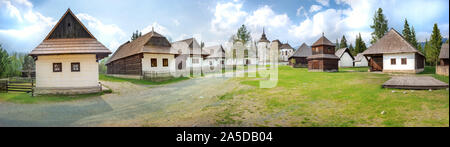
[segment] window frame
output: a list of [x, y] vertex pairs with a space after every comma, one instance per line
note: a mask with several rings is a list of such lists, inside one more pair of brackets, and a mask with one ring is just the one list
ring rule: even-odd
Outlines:
[[[52, 65], [53, 72], [62, 72], [62, 63], [54, 63]], [[58, 65], [59, 64], [59, 70], [55, 70], [55, 65]]]
[[391, 58], [391, 65], [396, 65], [396, 58]]
[[163, 58], [162, 62], [163, 60], [163, 67], [168, 67], [169, 65], [169, 59], [167, 58]]
[[[158, 67], [157, 58], [151, 58], [150, 60], [150, 64], [152, 68], [154, 67]], [[156, 65], [153, 64], [154, 62], [155, 64]], [[153, 62], [153, 60], [154, 60], [154, 61]]]
[[407, 58], [401, 58], [401, 65], [407, 65]]
[[[72, 62], [71, 65], [71, 72], [81, 72], [81, 67], [80, 62]], [[78, 65], [78, 70], [74, 70], [73, 66], [74, 68], [74, 65]]]

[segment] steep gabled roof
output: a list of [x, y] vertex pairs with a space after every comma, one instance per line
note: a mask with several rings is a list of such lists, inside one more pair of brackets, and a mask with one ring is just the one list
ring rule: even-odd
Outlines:
[[281, 47], [281, 49], [294, 49], [292, 46], [287, 43], [286, 44], [282, 44]]
[[342, 48], [338, 50], [335, 52], [335, 55], [340, 58], [342, 58], [342, 57], [346, 51], [351, 57], [353, 61], [355, 59], [348, 48]]
[[312, 55], [312, 51], [311, 47], [307, 45], [304, 43], [303, 43], [290, 58], [295, 57], [307, 57]]
[[[206, 56], [210, 54], [206, 51], [202, 50], [199, 49], [201, 49], [201, 45], [197, 42], [195, 38], [189, 38], [187, 39], [186, 39], [178, 41], [171, 43], [175, 45], [175, 46], [179, 46], [183, 44], [186, 44], [189, 50], [191, 55], [195, 54], [199, 54], [200, 53], [198, 52], [194, 51], [194, 49], [197, 50], [197, 49], [201, 52], [200, 54], [203, 56]], [[179, 48], [174, 50], [177, 50], [177, 52], [181, 53], [181, 51]]]
[[374, 44], [362, 53], [365, 55], [381, 54], [390, 53], [417, 53], [423, 56], [424, 55], [420, 52], [413, 46], [407, 41], [403, 37], [403, 36], [394, 29], [393, 28], [388, 32], [380, 39]]
[[443, 43], [440, 51], [440, 55], [439, 58], [442, 59], [449, 59], [449, 44], [447, 43], [444, 44]]
[[105, 57], [112, 52], [98, 41], [72, 12], [69, 8], [58, 22], [48, 34], [44, 40], [36, 48], [31, 51], [30, 56], [46, 55], [63, 54], [97, 54], [99, 58]]
[[167, 39], [165, 37], [158, 33], [152, 30], [152, 31], [130, 42], [127, 42], [120, 46], [116, 51], [106, 63], [107, 64], [108, 64], [116, 60], [142, 53], [168, 54], [178, 54], [173, 50], [171, 49], [171, 45]]
[[220, 58], [225, 57], [225, 51], [223, 47], [221, 46], [223, 45], [217, 45], [215, 46], [205, 47], [204, 50], [208, 52], [210, 55], [209, 54], [208, 58]]
[[335, 44], [330, 41], [323, 35], [322, 36], [322, 37], [317, 40], [312, 46], [313, 47], [324, 45], [331, 46], [335, 46]]
[[355, 58], [354, 62], [358, 62], [363, 61], [361, 60], [365, 58], [363, 54], [361, 53], [357, 54], [357, 56]]

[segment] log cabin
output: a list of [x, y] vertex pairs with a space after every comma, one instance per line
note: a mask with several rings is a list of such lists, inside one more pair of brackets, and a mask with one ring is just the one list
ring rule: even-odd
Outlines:
[[320, 38], [311, 46], [312, 50], [312, 55], [307, 57], [308, 63], [308, 71], [315, 72], [337, 72], [338, 70], [338, 62], [339, 58], [335, 54], [335, 44], [330, 41], [322, 34], [322, 37]]
[[335, 53], [336, 56], [340, 58], [339, 59], [338, 66], [341, 67], [352, 67], [354, 66], [354, 62], [355, 58], [352, 55], [349, 49], [350, 48], [341, 48], [343, 49], [338, 49]]
[[156, 74], [162, 77], [170, 77], [173, 72], [176, 72], [176, 63], [175, 59], [178, 54], [176, 51], [171, 48], [172, 46], [166, 37], [156, 32], [152, 28], [152, 31], [141, 36], [131, 42], [129, 41], [121, 45], [116, 51], [109, 59], [106, 63], [107, 69], [107, 74], [114, 76], [132, 78], [140, 79], [141, 78], [146, 78], [146, 74]]
[[73, 13], [69, 8], [45, 38], [29, 55], [35, 59], [36, 85], [35, 90], [35, 94], [73, 94], [96, 93], [101, 91], [101, 86], [99, 83], [99, 78], [98, 61], [106, 57], [111, 54], [110, 50], [97, 40]]
[[289, 57], [289, 64], [295, 68], [304, 68], [308, 67], [308, 64], [307, 57], [312, 55], [312, 51], [310, 46], [309, 46], [304, 43], [296, 50], [296, 51], [293, 55]]
[[439, 58], [439, 62], [436, 67], [436, 74], [449, 76], [449, 45], [450, 44], [446, 43], [442, 45], [440, 52]]
[[423, 71], [425, 63], [425, 58], [423, 54], [407, 41], [403, 37], [403, 36], [394, 29], [390, 29], [387, 33], [369, 48], [363, 52], [363, 55], [370, 58], [369, 63], [370, 71], [392, 72], [413, 73], [418, 73]]

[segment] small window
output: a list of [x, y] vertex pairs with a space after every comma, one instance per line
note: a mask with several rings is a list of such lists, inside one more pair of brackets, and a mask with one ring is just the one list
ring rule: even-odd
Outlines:
[[53, 63], [53, 72], [62, 72], [62, 63]]
[[163, 67], [168, 67], [168, 59], [166, 58], [164, 59], [163, 60]]
[[199, 63], [199, 59], [192, 59], [192, 63], [194, 64], [198, 64]]
[[78, 63], [71, 63], [71, 71], [74, 72], [80, 72], [80, 63], [76, 62]]
[[156, 58], [152, 58], [151, 61], [151, 67], [157, 67], [157, 59]]
[[395, 58], [391, 58], [391, 65], [396, 65], [396, 59]]
[[408, 64], [407, 63], [407, 59], [406, 58], [402, 58], [401, 60], [401, 64], [404, 65]]

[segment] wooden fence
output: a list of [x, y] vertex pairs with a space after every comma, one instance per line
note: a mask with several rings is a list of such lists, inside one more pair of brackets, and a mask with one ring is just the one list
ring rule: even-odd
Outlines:
[[13, 78], [15, 79], [4, 80], [0, 81], [0, 92], [21, 92], [32, 93], [33, 96], [34, 94], [35, 81], [34, 79], [22, 78]]

